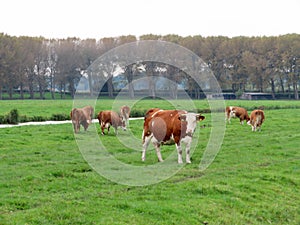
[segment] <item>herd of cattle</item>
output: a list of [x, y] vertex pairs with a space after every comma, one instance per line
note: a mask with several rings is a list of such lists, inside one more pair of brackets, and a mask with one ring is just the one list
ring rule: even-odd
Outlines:
[[247, 111], [247, 110], [241, 107], [231, 106], [227, 106], [225, 112], [225, 119], [229, 124], [231, 118], [238, 118], [240, 119], [240, 123], [243, 124], [245, 119], [248, 125], [251, 125], [252, 129], [252, 131], [260, 131], [262, 125], [265, 120], [265, 118], [264, 111], [259, 109], [253, 110], [250, 115], [250, 118]]
[[[142, 161], [145, 161], [146, 157], [146, 151], [151, 141], [154, 146], [157, 154], [159, 162], [163, 161], [160, 151], [160, 146], [163, 144], [175, 144], [178, 155], [178, 163], [183, 163], [181, 143], [185, 143], [186, 145], [185, 152], [186, 150], [186, 163], [191, 163], [190, 156], [190, 149], [193, 135], [197, 126], [197, 122], [205, 119], [204, 115], [188, 112], [184, 110], [164, 110], [157, 108], [151, 108], [145, 113], [142, 137]], [[121, 107], [119, 113], [111, 110], [100, 111], [97, 116], [101, 129], [101, 134], [104, 135], [104, 129], [106, 128], [108, 133], [111, 126], [115, 129], [115, 134], [117, 134], [118, 127], [120, 127], [126, 131], [126, 127], [129, 123], [130, 109], [127, 105]], [[263, 110], [258, 109], [251, 112], [249, 117], [247, 110], [241, 107], [229, 106], [225, 110], [225, 121], [230, 122], [231, 118], [239, 118], [242, 125], [245, 121], [252, 127], [252, 131], [260, 131], [262, 125], [265, 119]], [[83, 108], [73, 108], [71, 112], [71, 117], [75, 133], [79, 133], [81, 124], [86, 131], [91, 123], [94, 116], [94, 108], [91, 106], [87, 106]]]

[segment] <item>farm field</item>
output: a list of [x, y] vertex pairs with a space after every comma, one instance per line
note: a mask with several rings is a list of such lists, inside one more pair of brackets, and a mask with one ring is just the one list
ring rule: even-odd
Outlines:
[[[44, 117], [50, 117], [54, 114], [64, 114], [69, 115], [71, 110], [73, 106], [73, 100], [2, 100], [0, 103], [0, 116], [9, 113], [13, 109], [18, 109], [20, 115], [25, 115], [29, 117], [37, 116]], [[99, 112], [100, 110], [111, 109], [113, 105], [117, 106], [125, 104], [129, 105], [133, 105], [133, 111], [139, 113], [150, 108], [155, 107], [159, 107], [165, 109], [180, 108], [186, 108], [185, 106], [191, 107], [188, 110], [193, 110], [191, 103], [187, 103], [186, 104], [186, 100], [169, 100], [171, 101], [157, 100], [146, 99], [138, 100], [118, 100], [116, 104], [114, 99], [99, 99], [96, 103], [92, 100], [86, 100], [78, 101], [79, 107], [90, 104], [91, 105], [95, 105], [95, 112]], [[251, 110], [264, 105], [266, 109], [287, 109], [300, 108], [300, 104], [299, 101], [293, 101], [281, 100], [275, 101], [269, 100], [257, 101], [235, 100], [227, 100], [225, 105], [232, 105], [245, 107], [246, 109]], [[198, 109], [209, 109], [209, 103], [205, 100], [194, 100], [192, 103]]]
[[[29, 126], [0, 129], [0, 224], [205, 224], [300, 224], [300, 116], [300, 101], [235, 101], [226, 101], [226, 105], [233, 105], [246, 107], [248, 111], [261, 106], [265, 107], [266, 120], [260, 132], [251, 132], [251, 127], [247, 125], [240, 125], [238, 119], [232, 119], [231, 124], [227, 124], [222, 146], [212, 164], [204, 171], [199, 171], [199, 165], [211, 132], [210, 113], [203, 113], [207, 118], [199, 123], [195, 137], [198, 141], [192, 156], [192, 163], [184, 166], [176, 174], [158, 183], [146, 186], [129, 186], [116, 183], [100, 175], [85, 161], [76, 141], [84, 138], [96, 130], [99, 138], [111, 155], [123, 163], [138, 166], [150, 166], [157, 163], [156, 154], [152, 147], [148, 149], [146, 162], [141, 162], [141, 152], [124, 145], [119, 140], [123, 138], [128, 141], [141, 139], [143, 120], [132, 120], [127, 131], [120, 130], [117, 137], [112, 129], [109, 135], [101, 136], [99, 124], [92, 125], [87, 132], [82, 131], [74, 136], [71, 124], [39, 126]], [[70, 100], [47, 100], [21, 101], [0, 101], [0, 116], [15, 108], [23, 115], [49, 117], [54, 113], [69, 113], [74, 103]], [[153, 107], [168, 108], [183, 107], [185, 103], [181, 100], [169, 102], [161, 100], [143, 100], [128, 102], [134, 105], [134, 111], [140, 111]], [[97, 101], [95, 112], [110, 108], [114, 100]], [[164, 145], [162, 149], [162, 155], [165, 159], [174, 152], [175, 146]], [[207, 101], [194, 101], [197, 109], [209, 109]], [[141, 149], [141, 142], [134, 147]]]

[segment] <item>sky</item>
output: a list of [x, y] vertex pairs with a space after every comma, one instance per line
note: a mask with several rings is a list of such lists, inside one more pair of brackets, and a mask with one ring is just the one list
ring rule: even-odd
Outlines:
[[225, 36], [229, 37], [242, 36], [276, 36], [291, 33], [300, 34], [300, 0], [294, 0], [179, 0], [111, 0], [0, 0], [0, 33], [16, 36], [42, 36], [46, 38], [58, 38], [77, 37], [82, 39], [91, 38], [100, 39], [106, 37], [115, 37], [123, 35], [134, 35], [138, 37], [147, 34], [165, 35], [170, 34], [176, 34], [184, 37], [198, 35], [205, 37], [210, 36]]

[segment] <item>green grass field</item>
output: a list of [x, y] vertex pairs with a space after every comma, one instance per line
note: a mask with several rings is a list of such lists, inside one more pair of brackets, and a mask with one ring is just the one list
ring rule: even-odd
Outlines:
[[[251, 132], [251, 127], [247, 125], [240, 125], [238, 120], [233, 119], [231, 124], [227, 124], [222, 147], [212, 164], [204, 171], [199, 171], [199, 164], [209, 139], [211, 128], [210, 114], [203, 114], [208, 118], [200, 123], [206, 127], [199, 130], [195, 137], [198, 142], [192, 156], [192, 164], [184, 165], [176, 174], [158, 183], [145, 186], [129, 186], [116, 183], [98, 174], [85, 160], [77, 144], [95, 131], [100, 134], [99, 124], [92, 125], [87, 132], [82, 131], [74, 137], [72, 124], [37, 126], [29, 126], [0, 129], [0, 224], [206, 224], [300, 224], [300, 116], [300, 101], [226, 101], [226, 105], [239, 105], [250, 109], [261, 106], [265, 106], [266, 119], [261, 132]], [[120, 130], [116, 138], [112, 129], [110, 134], [105, 136], [99, 135], [99, 140], [108, 150], [109, 155], [128, 165], [140, 167], [157, 164], [156, 154], [152, 147], [148, 149], [146, 162], [141, 162], [141, 152], [133, 148], [141, 148], [141, 137], [143, 120], [132, 120], [127, 131]], [[70, 100], [51, 101], [29, 100], [27, 101], [0, 101], [0, 115], [16, 107], [22, 115], [34, 116], [38, 115], [50, 116], [54, 113], [68, 113], [74, 103]], [[179, 100], [171, 103], [164, 101], [145, 100], [129, 102], [138, 110], [153, 107], [169, 108], [176, 107], [183, 107], [185, 103]], [[96, 110], [112, 108], [113, 100], [97, 101]], [[173, 154], [176, 146], [162, 146], [162, 154], [164, 159]], [[195, 101], [196, 109], [208, 108], [207, 101]], [[176, 166], [178, 162], [172, 160], [168, 163]], [[117, 168], [114, 172], [117, 176], [121, 171]], [[119, 140], [125, 140], [126, 145]]]
[[[69, 115], [73, 105], [75, 105], [79, 107], [84, 106], [89, 104], [95, 106], [95, 113], [99, 112], [100, 110], [111, 109], [117, 110], [119, 106], [126, 104], [132, 106], [132, 110], [136, 112], [143, 111], [153, 107], [160, 107], [164, 109], [170, 109], [174, 108], [181, 109], [187, 109], [192, 110], [197, 109], [201, 110], [205, 109], [209, 109], [209, 103], [205, 100], [195, 100], [192, 102], [184, 100], [153, 100], [149, 99], [137, 100], [126, 100], [100, 99], [96, 102], [93, 100], [77, 100], [74, 104], [73, 100], [4, 100], [0, 101], [0, 115], [4, 115], [8, 113], [13, 109], [18, 109], [20, 115], [25, 115], [28, 117], [34, 117], [32, 116], [50, 118], [54, 114], [64, 114]], [[261, 106], [265, 106], [266, 109], [287, 109], [300, 108], [300, 104], [299, 101], [288, 101], [284, 100], [278, 101], [270, 101], [268, 100], [262, 101], [229, 100], [231, 101], [226, 101], [226, 105], [232, 105], [245, 107], [249, 110], [252, 110]]]

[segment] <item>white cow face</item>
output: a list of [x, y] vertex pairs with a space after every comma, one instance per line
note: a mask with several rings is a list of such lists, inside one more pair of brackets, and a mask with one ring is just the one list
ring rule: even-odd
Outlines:
[[197, 124], [197, 122], [205, 119], [205, 117], [200, 115], [201, 114], [191, 113], [187, 113], [185, 114], [181, 114], [179, 117], [181, 121], [186, 121], [187, 123], [186, 133], [190, 135], [192, 135], [194, 132], [196, 128]]

